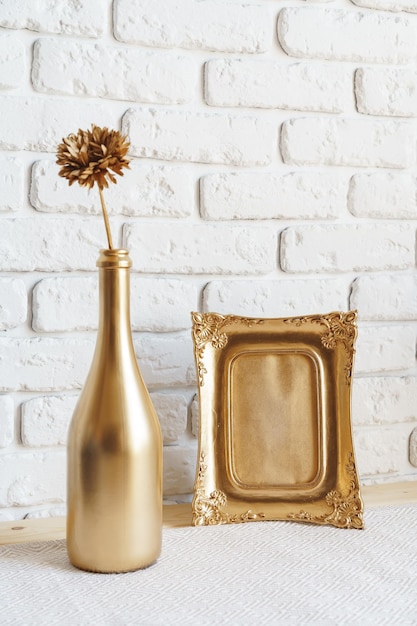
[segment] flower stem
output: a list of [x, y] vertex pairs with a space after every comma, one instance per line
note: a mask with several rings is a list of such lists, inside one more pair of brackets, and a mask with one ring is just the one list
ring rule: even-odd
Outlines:
[[113, 249], [113, 245], [111, 232], [109, 220], [103, 193], [102, 189], [99, 186], [99, 192], [101, 204], [105, 226], [108, 243], [109, 249], [111, 250]]

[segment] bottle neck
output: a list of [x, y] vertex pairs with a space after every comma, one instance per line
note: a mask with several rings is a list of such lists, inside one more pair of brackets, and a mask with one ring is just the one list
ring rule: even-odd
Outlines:
[[121, 340], [131, 342], [130, 307], [130, 269], [131, 263], [126, 250], [101, 250], [97, 264], [99, 271], [99, 324], [98, 339], [108, 344]]

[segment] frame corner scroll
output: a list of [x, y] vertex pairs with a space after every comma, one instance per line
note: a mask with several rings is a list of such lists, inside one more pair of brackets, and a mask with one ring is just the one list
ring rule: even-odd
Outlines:
[[192, 333], [194, 344], [194, 351], [199, 383], [202, 387], [204, 384], [204, 375], [207, 374], [207, 370], [203, 364], [204, 351], [207, 344], [210, 344], [216, 350], [224, 348], [227, 344], [229, 339], [227, 334], [224, 330], [227, 325], [240, 323], [248, 327], [257, 324], [263, 324], [263, 319], [247, 318], [231, 315], [223, 315], [216, 313], [209, 313], [191, 312], [192, 324]]
[[284, 320], [285, 323], [294, 324], [298, 327], [309, 322], [315, 324], [319, 324], [325, 327], [325, 331], [321, 336], [321, 343], [326, 348], [332, 350], [341, 345], [346, 352], [347, 360], [345, 367], [345, 383], [350, 386], [352, 378], [353, 362], [355, 351], [354, 347], [357, 335], [357, 311], [353, 310], [346, 312], [335, 312], [323, 315], [306, 316], [293, 318], [288, 318]]
[[225, 493], [219, 490], [214, 490], [208, 495], [205, 494], [204, 486], [207, 468], [205, 461], [205, 455], [203, 451], [200, 456], [199, 466], [194, 489], [194, 496], [192, 505], [193, 523], [196, 526], [217, 525], [231, 523], [241, 523], [251, 521], [263, 520], [265, 516], [263, 512], [255, 513], [250, 509], [240, 514], [231, 515], [222, 509], [227, 503], [227, 497]]
[[319, 524], [328, 524], [339, 528], [354, 529], [364, 529], [363, 510], [363, 504], [360, 492], [353, 452], [351, 451], [348, 455], [347, 463], [345, 468], [346, 472], [349, 477], [349, 490], [343, 495], [339, 490], [331, 490], [325, 497], [325, 504], [333, 510], [321, 515], [314, 515], [302, 509], [299, 513], [289, 513], [288, 519], [298, 521], [313, 522]]

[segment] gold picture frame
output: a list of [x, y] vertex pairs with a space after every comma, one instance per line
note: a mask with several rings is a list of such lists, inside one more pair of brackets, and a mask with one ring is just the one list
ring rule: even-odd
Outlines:
[[192, 313], [194, 351], [198, 380], [200, 421], [199, 426], [199, 455], [192, 507], [194, 525], [208, 525], [263, 520], [291, 520], [359, 529], [363, 528], [363, 507], [355, 465], [350, 418], [351, 386], [353, 362], [357, 332], [355, 311], [298, 317], [269, 319], [244, 317], [214, 313]]

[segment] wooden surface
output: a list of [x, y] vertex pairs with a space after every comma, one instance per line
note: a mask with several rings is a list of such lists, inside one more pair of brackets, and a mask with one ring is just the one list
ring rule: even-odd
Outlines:
[[[55, 517], [0, 522], [0, 545], [38, 541], [45, 541], [65, 538], [65, 517]], [[400, 504], [417, 503], [417, 481], [370, 486], [365, 486], [360, 489], [364, 500], [365, 508], [373, 508], [390, 504]], [[190, 504], [181, 504], [177, 505], [164, 505], [163, 524], [165, 528], [170, 528], [190, 526], [192, 518]]]
[[[66, 517], [52, 517], [50, 518], [36, 518], [4, 522], [0, 522], [0, 545], [29, 542], [34, 541], [45, 541], [65, 538], [65, 533]], [[163, 525], [167, 528], [190, 526], [192, 517], [190, 504], [179, 504], [175, 505], [167, 505], [163, 507]]]

